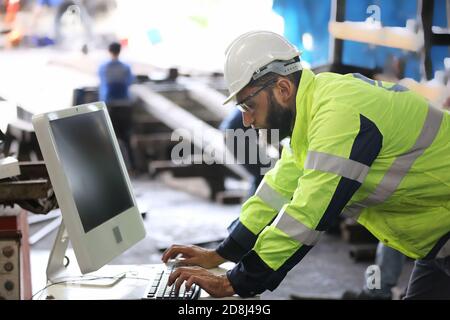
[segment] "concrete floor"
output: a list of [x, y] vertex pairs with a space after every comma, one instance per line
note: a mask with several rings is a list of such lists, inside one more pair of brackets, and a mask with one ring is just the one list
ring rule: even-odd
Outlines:
[[[113, 260], [110, 264], [139, 264], [160, 263], [161, 249], [175, 243], [181, 244], [200, 243], [219, 240], [227, 235], [226, 227], [239, 215], [240, 205], [223, 205], [211, 202], [206, 197], [202, 197], [169, 187], [160, 180], [150, 180], [145, 177], [133, 180], [134, 191], [140, 210], [148, 212], [144, 220], [147, 232], [147, 237], [128, 251]], [[262, 294], [261, 299], [290, 299], [291, 294], [310, 297], [334, 299], [340, 297], [345, 290], [358, 290], [362, 287], [364, 279], [363, 275], [368, 263], [356, 263], [349, 257], [349, 244], [345, 242], [338, 236], [326, 234], [316, 246], [287, 276], [278, 288], [272, 292], [266, 292]], [[56, 233], [55, 231], [32, 246], [32, 267], [34, 271], [33, 292], [41, 288], [44, 280], [43, 273], [50, 248]], [[399, 287], [405, 288], [413, 265], [412, 261], [408, 260], [400, 278]], [[44, 223], [30, 226], [31, 235], [37, 231]]]

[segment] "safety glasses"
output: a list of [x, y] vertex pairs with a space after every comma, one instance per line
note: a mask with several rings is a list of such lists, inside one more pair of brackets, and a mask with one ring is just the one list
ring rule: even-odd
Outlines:
[[241, 101], [241, 102], [236, 104], [236, 107], [242, 112], [251, 112], [255, 110], [247, 104], [248, 101], [255, 97], [262, 91], [271, 85], [275, 83], [276, 83], [277, 79], [274, 79], [265, 84], [260, 88], [253, 93], [248, 96]]

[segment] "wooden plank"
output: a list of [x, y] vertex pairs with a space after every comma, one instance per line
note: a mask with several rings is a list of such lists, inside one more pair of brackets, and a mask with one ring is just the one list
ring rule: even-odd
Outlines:
[[415, 32], [406, 27], [382, 27], [380, 23], [357, 22], [349, 21], [341, 22], [329, 21], [329, 31], [331, 35], [339, 39], [348, 40], [402, 49], [417, 52], [423, 47], [424, 43], [423, 35]]
[[21, 173], [20, 177], [23, 177], [28, 179], [45, 178], [49, 178], [47, 170], [44, 161], [20, 161], [19, 164]]
[[32, 199], [46, 198], [48, 190], [50, 186], [50, 182], [45, 179], [35, 179], [37, 180], [19, 181], [14, 181], [4, 182], [0, 183], [0, 202], [5, 201], [25, 200]]

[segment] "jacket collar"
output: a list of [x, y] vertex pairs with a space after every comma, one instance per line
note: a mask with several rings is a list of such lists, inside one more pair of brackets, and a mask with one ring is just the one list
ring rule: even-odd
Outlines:
[[291, 138], [291, 146], [295, 160], [299, 166], [303, 167], [303, 164], [306, 156], [308, 143], [307, 134], [311, 115], [312, 93], [314, 86], [315, 75], [310, 69], [303, 69], [301, 78], [296, 97], [296, 113], [295, 122]]

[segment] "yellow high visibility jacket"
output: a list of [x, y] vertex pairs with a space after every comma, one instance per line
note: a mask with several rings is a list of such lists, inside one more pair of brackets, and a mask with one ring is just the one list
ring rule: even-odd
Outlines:
[[274, 290], [292, 267], [296, 265], [317, 242], [321, 235], [341, 214], [356, 219], [384, 243], [415, 259], [428, 259], [450, 255], [450, 114], [430, 106], [425, 99], [397, 84], [372, 80], [359, 74], [342, 75], [331, 73], [314, 74], [309, 70], [303, 70], [296, 98], [296, 116], [290, 148], [285, 148], [280, 159], [272, 170], [267, 173], [254, 196], [244, 203], [238, 225], [217, 250], [222, 256], [238, 263], [227, 275], [237, 294], [250, 297], [267, 289]]

